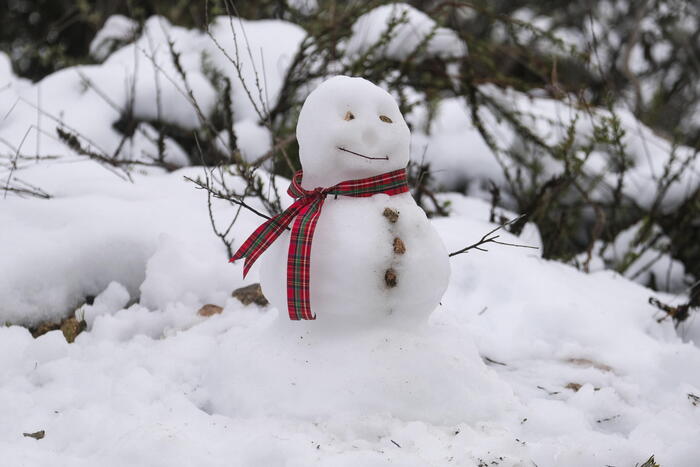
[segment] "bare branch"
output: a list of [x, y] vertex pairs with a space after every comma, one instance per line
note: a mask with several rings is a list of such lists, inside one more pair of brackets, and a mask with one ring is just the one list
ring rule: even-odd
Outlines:
[[211, 194], [214, 198], [225, 200], [242, 207], [267, 220], [272, 219], [272, 216], [267, 215], [259, 211], [243, 201], [243, 197], [237, 197], [229, 192], [229, 193], [219, 190], [207, 185], [207, 182], [202, 182], [199, 178], [195, 179], [185, 176], [184, 179], [193, 183], [196, 185], [197, 189], [204, 189]]
[[524, 214], [504, 224], [498, 226], [484, 235], [479, 241], [462, 249], [453, 252], [448, 255], [450, 257], [467, 252], [472, 249], [476, 249], [482, 251], [489, 251], [480, 246], [490, 243], [493, 243], [501, 245], [523, 248], [538, 249], [538, 247], [510, 243], [497, 240], [500, 236], [498, 235], [493, 235], [495, 232], [524, 218], [528, 214]]

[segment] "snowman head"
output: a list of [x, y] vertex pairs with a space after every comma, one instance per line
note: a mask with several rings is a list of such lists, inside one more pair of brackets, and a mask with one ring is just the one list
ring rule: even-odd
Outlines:
[[409, 157], [410, 131], [400, 112], [397, 104], [390, 94], [365, 79], [337, 75], [320, 84], [307, 98], [300, 112], [296, 133], [299, 144], [300, 159], [304, 173], [302, 184], [305, 189], [332, 186], [342, 181], [370, 177], [406, 167]]

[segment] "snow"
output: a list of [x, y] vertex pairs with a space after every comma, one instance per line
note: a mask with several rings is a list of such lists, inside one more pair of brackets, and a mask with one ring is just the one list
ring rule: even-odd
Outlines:
[[[242, 264], [229, 265], [225, 248], [211, 230], [205, 195], [183, 178], [202, 176], [202, 168], [185, 167], [170, 173], [154, 168], [138, 168], [129, 182], [93, 162], [75, 156], [55, 139], [55, 127], [68, 124], [88, 137], [90, 146], [113, 153], [123, 138], [112, 126], [129, 101], [130, 80], [138, 79], [138, 117], [148, 119], [158, 110], [153, 64], [139, 48], [156, 55], [156, 62], [169, 68], [166, 36], [174, 40], [193, 91], [202, 97], [203, 110], [210, 111], [217, 97], [201, 65], [203, 49], [212, 47], [206, 35], [172, 26], [154, 17], [136, 42], [110, 55], [102, 64], [64, 69], [34, 84], [13, 75], [5, 55], [0, 53], [0, 139], [3, 156], [21, 154], [21, 178], [51, 193], [51, 200], [8, 195], [0, 204], [0, 324], [0, 421], [2, 465], [141, 466], [424, 466], [589, 467], [593, 465], [636, 465], [654, 455], [662, 466], [695, 467], [700, 453], [700, 408], [691, 396], [700, 396], [700, 321], [695, 314], [677, 328], [647, 301], [652, 295], [667, 303], [681, 303], [685, 296], [655, 292], [619, 274], [592, 266], [590, 274], [541, 257], [541, 251], [496, 245], [450, 258], [451, 278], [443, 299], [424, 325], [408, 327], [395, 320], [357, 328], [331, 328], [290, 322], [284, 309], [241, 304], [230, 292], [261, 279], [258, 265], [242, 280]], [[463, 101], [442, 100], [433, 123], [415, 126], [411, 158], [425, 156], [446, 188], [467, 184], [467, 192], [439, 193], [439, 201], [450, 201], [450, 216], [430, 221], [448, 251], [458, 250], [497, 226], [489, 222], [490, 209], [479, 186], [496, 177], [496, 167], [479, 140]], [[234, 22], [234, 29], [244, 25], [254, 59], [241, 51], [245, 81], [256, 89], [252, 64], [266, 76], [269, 105], [273, 105], [290, 59], [304, 32], [284, 22]], [[619, 114], [635, 164], [624, 192], [643, 205], [674, 148], [620, 108]], [[560, 138], [577, 109], [548, 99], [482, 87], [532, 117], [531, 128], [551, 143]], [[265, 151], [270, 139], [239, 83], [234, 85], [234, 118], [244, 157], [254, 158]], [[188, 100], [161, 74], [163, 115], [187, 129], [200, 126]], [[59, 330], [33, 338], [25, 327], [69, 317], [85, 318], [88, 328], [69, 345]], [[697, 184], [698, 165], [691, 165], [673, 185], [661, 207], [676, 207]], [[121, 156], [135, 158], [153, 152], [153, 126], [144, 120]], [[595, 251], [597, 264], [618, 261], [631, 249], [637, 226], [620, 235], [610, 251]], [[519, 237], [501, 231], [500, 241], [542, 247], [538, 229], [529, 223]], [[261, 220], [243, 210], [232, 232], [237, 247]], [[504, 149], [518, 149], [511, 130], [484, 111], [484, 122], [497, 130]], [[213, 199], [214, 219], [222, 225], [236, 215], [237, 208]], [[585, 170], [609, 170], [609, 154], [598, 147]], [[166, 144], [172, 162], [184, 165], [186, 154], [174, 142]], [[209, 303], [224, 307], [220, 315], [201, 317], [197, 309]], [[576, 124], [584, 143], [593, 123], [582, 117]], [[227, 25], [217, 20], [212, 32], [228, 38]], [[217, 61], [234, 80], [238, 79], [225, 56]], [[21, 435], [41, 430], [47, 434], [40, 441]], [[466, 168], [450, 160], [461, 156], [471, 162]], [[674, 279], [683, 274], [668, 257]], [[676, 147], [680, 161], [690, 149]], [[34, 162], [35, 155], [61, 157]], [[230, 184], [242, 188], [241, 181], [231, 175]], [[278, 178], [276, 185], [284, 189], [289, 181]], [[517, 215], [499, 210], [496, 217]], [[97, 85], [89, 86], [77, 71]]]
[[[197, 248], [199, 238], [211, 235], [206, 209], [201, 210], [204, 195], [183, 184], [182, 176], [202, 176], [202, 169], [187, 169], [157, 178], [154, 184], [137, 183], [134, 187], [92, 162], [75, 162], [49, 165], [36, 165], [25, 171], [24, 177], [32, 183], [42, 186], [56, 197], [48, 204], [36, 199], [7, 198], [0, 213], [0, 226], [14, 226], [0, 229], [0, 240], [6, 245], [26, 245], [12, 254], [0, 254], [0, 264], [3, 269], [14, 273], [0, 275], [0, 320], [32, 325], [55, 317], [80, 305], [87, 296], [96, 296], [115, 280], [127, 288], [132, 297], [138, 297], [140, 286], [147, 303], [158, 304], [170, 296], [164, 285], [152, 286], [150, 276], [162, 277], [162, 268], [171, 268], [169, 276], [173, 289], [178, 283], [173, 275], [177, 270], [182, 284], [200, 284], [199, 292], [206, 291], [213, 299], [229, 292], [238, 280], [230, 275], [231, 267], [219, 264], [219, 280], [214, 281], [201, 275], [202, 270], [187, 270], [194, 264], [216, 263], [223, 254], [220, 246], [215, 243]], [[171, 254], [169, 264], [160, 267], [158, 259], [167, 250], [168, 240], [159, 241], [159, 234], [169, 232], [182, 243], [177, 254]], [[189, 263], [187, 254], [193, 247], [198, 257]], [[139, 180], [146, 175], [134, 175]], [[36, 276], [37, 267], [43, 272]]]
[[[120, 107], [125, 108], [133, 103], [133, 112], [138, 119], [155, 120], [160, 119], [186, 129], [198, 128], [201, 124], [200, 118], [187, 93], [190, 88], [195, 100], [205, 116], [209, 115], [216, 103], [216, 92], [201, 69], [201, 61], [202, 51], [209, 43], [205, 35], [196, 31], [172, 25], [164, 18], [155, 16], [147, 20], [143, 28], [143, 33], [134, 43], [124, 46], [112, 54], [105, 60], [103, 68], [121, 73], [111, 80], [113, 88], [118, 88], [124, 96], [124, 104]], [[186, 82], [173, 63], [168, 41], [173, 43], [173, 50], [180, 54], [181, 65], [186, 75]]]
[[[531, 131], [552, 147], [565, 140], [568, 127], [574, 125], [576, 132], [575, 148], [580, 149], [591, 143], [595, 128], [610, 128], [612, 118], [617, 119], [623, 132], [621, 142], [631, 165], [623, 182], [623, 193], [641, 207], [648, 210], [656, 201], [657, 190], [648, 188], [657, 186], [667, 166], [678, 173], [658, 203], [663, 212], [670, 212], [688, 199], [700, 184], [700, 160], [689, 146], [675, 145], [659, 136], [635, 118], [630, 111], [624, 108], [585, 110], [555, 99], [533, 96], [510, 89], [504, 90], [491, 85], [481, 86], [480, 91], [520, 116]], [[486, 144], [472, 120], [471, 112], [463, 98], [446, 98], [438, 102], [434, 117], [425, 130], [425, 112], [414, 110], [409, 119], [415, 129], [411, 157], [414, 162], [430, 164], [431, 174], [441, 187], [450, 190], [465, 190], [475, 196], [485, 196], [483, 188], [492, 182], [508, 190], [501, 167], [508, 167], [514, 171], [516, 166], [506, 154], [517, 154], [524, 158], [536, 159], [543, 169], [543, 178], [563, 172], [561, 163], [531, 147], [525, 147], [510, 125], [485, 106], [479, 107], [479, 115], [488, 133], [492, 135], [500, 154], [496, 156]], [[609, 200], [617, 179], [614, 151], [600, 147], [586, 160], [582, 170], [592, 177], [600, 176], [603, 182], [593, 191], [592, 196], [602, 201]]]
[[223, 264], [218, 264], [216, 268], [219, 273], [214, 279], [210, 275], [212, 264], [201, 259], [208, 258], [214, 263], [221, 263], [213, 259], [222, 257], [221, 249], [216, 245], [210, 245], [195, 247], [184, 240], [180, 240], [167, 233], [161, 233], [155, 251], [146, 264], [146, 276], [140, 287], [141, 298], [140, 303], [150, 309], [158, 309], [165, 308], [168, 304], [181, 302], [196, 306], [200, 301], [211, 302], [222, 302], [230, 293], [232, 285], [232, 278], [229, 272], [231, 268], [224, 268]]
[[113, 314], [126, 307], [130, 300], [130, 295], [128, 291], [124, 286], [117, 282], [113, 281], [95, 298], [92, 305], [85, 305], [76, 310], [75, 317], [79, 320], [84, 320], [88, 326], [92, 326], [96, 318], [101, 315]]
[[[656, 239], [650, 248], [644, 248], [645, 242], [639, 243], [641, 239], [637, 239], [644, 225], [640, 222], [619, 233], [612, 244], [605, 248], [601, 241], [596, 241], [592, 249], [589, 269], [593, 271], [608, 269], [623, 270], [623, 275], [642, 284], [649, 285], [656, 284], [657, 289], [681, 294], [694, 279], [686, 274], [684, 265], [679, 261], [672, 258], [668, 253], [670, 246], [670, 241], [668, 237], [662, 234], [661, 230], [657, 225], [653, 225], [649, 236]], [[583, 253], [577, 259], [582, 264], [588, 261], [587, 254]]]
[[[139, 123], [136, 128], [134, 135], [124, 145], [120, 153], [125, 160], [149, 162], [156, 160], [160, 160], [158, 141], [159, 135], [157, 130], [152, 126], [146, 123]], [[172, 138], [166, 137], [163, 139], [162, 156], [162, 161], [177, 167], [183, 167], [189, 165], [190, 162], [187, 154]]]
[[[392, 3], [386, 5], [378, 6], [362, 16], [353, 24], [352, 34], [345, 47], [345, 52], [350, 56], [357, 56], [367, 53], [379, 44], [385, 35], [389, 33], [389, 38], [386, 44], [382, 44], [377, 52], [382, 57], [394, 60], [401, 61], [417, 51], [421, 57], [432, 56], [438, 56], [444, 58], [464, 57], [467, 53], [467, 46], [452, 30], [438, 26], [429, 16], [417, 9], [405, 3]], [[388, 25], [392, 22], [398, 22], [391, 31]]]
[[[404, 168], [408, 162], [409, 154], [410, 132], [393, 98], [387, 92], [364, 79], [344, 76], [336, 76], [325, 81], [308, 96], [300, 113], [297, 128], [297, 138], [299, 142], [299, 154], [304, 173], [302, 184], [305, 189], [312, 190], [317, 187], [330, 187], [342, 181], [365, 178]], [[353, 151], [366, 157], [357, 156], [346, 151]], [[380, 120], [383, 115], [391, 122]], [[372, 161], [368, 157], [379, 158]]]
[[247, 161], [252, 162], [261, 157], [270, 150], [272, 137], [270, 131], [265, 127], [260, 125], [249, 119], [240, 121], [234, 124], [234, 132], [237, 137], [237, 146], [240, 151], [243, 158]]
[[317, 0], [288, 0], [287, 4], [301, 13], [308, 15], [313, 13], [318, 10], [318, 4]]
[[[252, 119], [244, 119], [233, 124], [233, 132], [236, 138], [236, 146], [243, 160], [254, 165], [259, 162], [259, 158], [265, 156], [271, 148], [272, 139], [272, 135], [268, 128], [258, 123]], [[230, 156], [229, 137], [229, 131], [223, 130], [216, 136], [215, 147], [222, 155]], [[262, 166], [268, 169], [272, 168], [272, 161], [269, 159], [264, 161]]]
[[[223, 51], [205, 33], [171, 25], [164, 17], [154, 16], [146, 21], [139, 37], [110, 54], [101, 64], [67, 68], [52, 74], [33, 85], [14, 76], [6, 56], [0, 52], [0, 155], [69, 156], [73, 153], [56, 136], [56, 128], [62, 128], [78, 135], [83, 145], [107, 157], [117, 155], [124, 159], [151, 160], [158, 156], [152, 127], [147, 124], [159, 120], [176, 126], [185, 131], [197, 129], [203, 125], [202, 119], [210, 117], [218, 98], [216, 90], [206, 75], [208, 67], [229, 78], [232, 84], [232, 111], [236, 128], [241, 125], [243, 157], [255, 158], [269, 150], [270, 138], [263, 127], [253, 134], [251, 127], [258, 126], [261, 118], [255, 109], [265, 112], [274, 106], [289, 65], [305, 34], [301, 27], [282, 21], [229, 21], [227, 17], [214, 17], [211, 32]], [[98, 52], [108, 40], [116, 38], [129, 27], [123, 17], [112, 16], [92, 44]], [[187, 156], [172, 138], [165, 137], [166, 160], [179, 166], [188, 164]], [[126, 139], [112, 126], [121, 119], [132, 116], [140, 124], [133, 136]], [[170, 41], [185, 75], [181, 76], [173, 60]], [[242, 69], [240, 78], [225, 54], [237, 61]], [[248, 98], [246, 88], [254, 100]]]
[[138, 23], [133, 19], [120, 15], [111, 15], [105, 22], [105, 23], [92, 40], [89, 47], [90, 55], [99, 61], [103, 60], [112, 52], [112, 48], [122, 42], [126, 42], [132, 39], [138, 33]]
[[[77, 134], [84, 145], [107, 157], [116, 154], [126, 158], [146, 152], [153, 154], [152, 132], [142, 127], [138, 129], [128, 145], [123, 144], [124, 136], [112, 127], [120, 118], [129, 116], [131, 111], [136, 120], [161, 120], [190, 129], [198, 127], [200, 123], [194, 108], [183, 92], [185, 84], [175, 72], [167, 47], [168, 37], [175, 38], [175, 48], [185, 44], [197, 44], [193, 33], [182, 28], [172, 27], [162, 18], [154, 17], [145, 22], [143, 35], [137, 41], [118, 50], [108, 57], [103, 64], [67, 68], [48, 76], [34, 85], [13, 88], [14, 96], [1, 102], [4, 119], [0, 127], [0, 135], [9, 151], [36, 156], [66, 156], [72, 153], [56, 136], [56, 128], [63, 128]], [[215, 100], [215, 91], [200, 71], [192, 69], [187, 72], [187, 82], [204, 113], [210, 113]], [[182, 164], [186, 161], [176, 143], [166, 137], [166, 145], [174, 158]], [[182, 48], [182, 62], [199, 60], [201, 51]], [[83, 118], [87, 112], [91, 118]]]
[[[275, 105], [288, 68], [306, 34], [302, 28], [289, 22], [277, 20], [262, 20], [252, 21], [221, 16], [214, 19], [210, 27], [210, 32], [213, 40], [208, 40], [205, 50], [211, 63], [229, 78], [232, 84], [232, 112], [236, 121], [246, 119], [260, 120]], [[240, 77], [234, 65], [238, 64], [240, 71]]]
[[[473, 252], [451, 258], [452, 278], [445, 297], [428, 324], [419, 329], [388, 325], [329, 333], [311, 327], [293, 328], [285, 314], [270, 307], [244, 306], [228, 294], [241, 284], [239, 265], [230, 266], [218, 241], [208, 230], [203, 197], [182, 179], [183, 173], [137, 175], [132, 185], [84, 161], [49, 178], [57, 198], [38, 202], [63, 219], [64, 247], [56, 242], [49, 217], [29, 200], [4, 200], [2, 225], [17, 236], [1, 243], [28, 246], [5, 255], [3, 269], [16, 271], [27, 286], [52, 279], [48, 264], [62, 269], [55, 283], [72, 287], [91, 282], [101, 270], [108, 273], [93, 305], [80, 307], [90, 325], [71, 345], [56, 330], [34, 340], [23, 327], [0, 327], [0, 396], [5, 403], [0, 423], [0, 446], [9, 465], [42, 465], [55, 462], [77, 465], [275, 465], [443, 465], [477, 466], [481, 460], [507, 466], [550, 466], [631, 465], [654, 453], [661, 464], [694, 467], [697, 458], [700, 414], [686, 396], [700, 392], [700, 348], [679, 338], [670, 322], [656, 323], [658, 315], [646, 300], [653, 292], [607, 270], [588, 275], [560, 263], [542, 260], [537, 251], [495, 246], [487, 253]], [[489, 231], [487, 202], [452, 193], [453, 216], [432, 221], [451, 252]], [[147, 252], [131, 259], [105, 234], [128, 232]], [[210, 302], [224, 306], [223, 313], [206, 319], [197, 315], [198, 306]], [[240, 242], [259, 220], [244, 214], [235, 231]], [[14, 295], [31, 297], [26, 289], [2, 288], [3, 304]], [[537, 239], [516, 238], [504, 232], [502, 240], [536, 245]], [[46, 437], [38, 442], [21, 434], [46, 429]], [[44, 242], [32, 240], [37, 224], [44, 224]], [[67, 216], [79, 211], [95, 231]], [[112, 266], [119, 260], [130, 263], [129, 275]], [[138, 274], [142, 283], [128, 291], [127, 280]], [[16, 320], [20, 316], [2, 308], [2, 320]], [[217, 216], [230, 215], [232, 207], [218, 205]], [[100, 197], [101, 218], [89, 204]], [[578, 391], [565, 388], [570, 382], [582, 385]], [[90, 257], [100, 245], [103, 257]], [[22, 304], [23, 315], [35, 313]], [[32, 182], [46, 175], [37, 170]], [[52, 251], [61, 252], [39, 263]], [[248, 280], [257, 281], [255, 268]]]
[[[502, 170], [493, 154], [473, 124], [471, 114], [462, 98], [448, 98], [440, 101], [427, 133], [419, 131], [414, 134], [411, 160], [420, 163], [429, 163], [431, 174], [438, 185], [450, 189], [463, 188], [471, 183], [470, 189], [478, 189], [480, 185], [490, 180], [500, 185], [505, 183]], [[507, 137], [512, 137], [508, 131]], [[500, 140], [507, 144], [505, 140]]]
[[[399, 325], [413, 325], [417, 322], [424, 322], [438, 304], [447, 286], [449, 275], [449, 264], [444, 246], [423, 212], [415, 203], [409, 193], [394, 196], [376, 195], [369, 198], [326, 198], [314, 234], [311, 250], [310, 289], [310, 304], [318, 319], [308, 326], [329, 329], [347, 329], [352, 326], [375, 326], [378, 321], [388, 320]], [[287, 310], [287, 263], [290, 235], [285, 231], [261, 259], [261, 283], [263, 291], [273, 305], [282, 310]], [[387, 207], [400, 214], [393, 225], [382, 214]], [[394, 238], [400, 238], [406, 247], [400, 256], [393, 251]], [[387, 286], [385, 274], [390, 268], [395, 272], [396, 286]], [[296, 329], [302, 327], [293, 323]]]

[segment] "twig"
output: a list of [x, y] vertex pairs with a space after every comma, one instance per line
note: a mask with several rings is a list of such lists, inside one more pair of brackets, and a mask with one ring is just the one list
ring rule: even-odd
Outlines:
[[240, 206], [267, 220], [273, 219], [269, 216], [259, 211], [246, 203], [241, 199], [239, 199], [230, 193], [225, 193], [215, 189], [198, 179], [193, 179], [190, 177], [185, 176], [184, 179], [195, 184], [197, 189], [205, 189], [214, 197], [218, 199], [226, 200], [232, 203]]
[[32, 128], [31, 125], [25, 133], [16, 152], [14, 157], [11, 162], [10, 166], [10, 170], [5, 184], [4, 191], [4, 198], [6, 198], [12, 178], [14, 172], [17, 168], [17, 161], [20, 155], [21, 148], [23, 145]]
[[281, 151], [287, 146], [292, 143], [296, 140], [296, 134], [291, 134], [286, 137], [280, 140], [268, 151], [263, 155], [259, 157], [249, 164], [254, 167], [258, 167], [265, 161], [273, 157], [277, 151]]
[[472, 249], [476, 249], [482, 251], [489, 251], [484, 248], [480, 247], [487, 243], [493, 243], [501, 245], [523, 248], [538, 249], [538, 247], [510, 243], [506, 242], [498, 241], [499, 235], [493, 235], [495, 232], [524, 218], [528, 214], [524, 214], [495, 228], [487, 233], [477, 242], [459, 250], [453, 252], [448, 255], [450, 257], [467, 252]]
[[690, 302], [674, 306], [666, 304], [654, 297], [650, 297], [648, 301], [653, 306], [666, 313], [665, 315], [657, 319], [657, 322], [660, 323], [671, 316], [677, 328], [679, 324], [687, 319], [692, 309]]
[[113, 157], [110, 157], [97, 153], [89, 148], [85, 148], [81, 143], [77, 135], [61, 128], [57, 126], [56, 130], [60, 140], [66, 144], [71, 149], [80, 155], [86, 156], [98, 162], [117, 168], [122, 168], [127, 176], [129, 176], [128, 169], [133, 165], [138, 165], [152, 167], [160, 167], [172, 171], [176, 170], [179, 166], [165, 162], [156, 161], [152, 162], [136, 160], [124, 160]]
[[482, 360], [483, 359], [485, 363], [502, 366], [507, 366], [507, 364], [503, 362], [498, 361], [486, 356], [482, 356]]
[[240, 60], [237, 36], [233, 22], [229, 4], [226, 0], [224, 3], [229, 20], [229, 24], [234, 44], [234, 53], [235, 57], [232, 57], [216, 38], [210, 30], [208, 12], [208, 0], [205, 3], [205, 12], [206, 16], [205, 20], [206, 26], [205, 31], [208, 36], [224, 56], [233, 66], [244, 90], [256, 113], [262, 122], [267, 122], [265, 103], [262, 97], [262, 90], [259, 83], [259, 78], [246, 36], [241, 22], [241, 27], [249, 54], [255, 77], [255, 82], [261, 101], [262, 110], [258, 105], [243, 75], [242, 64]]
[[15, 186], [7, 186], [2, 189], [5, 193], [11, 192], [15, 193], [19, 195], [28, 195], [40, 198], [46, 199], [50, 199], [52, 196], [40, 188], [33, 185], [25, 181], [19, 179], [15, 176], [14, 181]]
[[[227, 229], [222, 233], [218, 228], [214, 216], [212, 202], [212, 193], [210, 189], [207, 189], [207, 207], [211, 225], [214, 232], [224, 244], [227, 250], [227, 257], [230, 258], [233, 256], [232, 241], [228, 240], [227, 236], [233, 227], [239, 216], [242, 208], [240, 204], [237, 210]], [[206, 166], [200, 144], [195, 131], [193, 133], [202, 164], [207, 187], [210, 188], [210, 181], [213, 176], [213, 168], [210, 173], [209, 170]]]

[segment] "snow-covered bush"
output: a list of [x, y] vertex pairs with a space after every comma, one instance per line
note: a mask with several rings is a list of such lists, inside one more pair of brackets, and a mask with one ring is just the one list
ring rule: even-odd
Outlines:
[[[4, 191], [50, 197], [43, 187], [25, 183], [21, 170], [38, 160], [77, 154], [94, 159], [128, 178], [131, 168], [154, 166], [172, 170], [191, 164], [217, 167], [206, 177], [199, 176], [198, 185], [234, 202], [242, 196], [257, 198], [271, 213], [281, 209], [277, 188], [265, 194], [255, 168], [261, 166], [288, 178], [298, 166], [294, 129], [299, 106], [313, 85], [331, 74], [361, 75], [380, 83], [397, 97], [413, 131], [412, 160], [421, 175], [420, 194], [446, 190], [462, 191], [526, 215], [541, 229], [545, 256], [579, 264], [578, 255], [609, 246], [634, 223], [655, 224], [669, 240], [664, 252], [685, 267], [687, 281], [700, 274], [700, 251], [696, 245], [700, 165], [695, 147], [678, 144], [692, 135], [670, 141], [643, 123], [650, 97], [629, 109], [624, 105], [634, 93], [618, 90], [615, 100], [602, 101], [599, 81], [619, 73], [635, 72], [644, 90], [661, 70], [641, 63], [682, 55], [673, 27], [682, 35], [692, 21], [670, 11], [665, 1], [639, 10], [633, 20], [624, 16], [625, 2], [598, 2], [591, 12], [591, 21], [571, 22], [586, 12], [572, 7], [544, 11], [537, 7], [441, 5], [432, 7], [393, 2], [376, 6], [355, 1], [331, 13], [314, 3], [291, 3], [278, 11], [263, 2], [255, 14], [274, 14], [287, 20], [240, 20], [213, 4], [202, 30], [177, 27], [162, 17], [152, 17], [139, 24], [124, 16], [112, 16], [91, 42], [92, 55], [103, 63], [66, 68], [32, 85], [13, 74], [7, 58], [0, 54], [0, 69], [5, 87], [0, 97], [6, 115], [0, 127], [5, 165], [9, 170]], [[249, 187], [235, 194], [223, 183], [232, 175], [245, 177]], [[212, 221], [220, 237], [231, 249], [230, 229]], [[425, 208], [443, 214], [449, 211], [425, 195]], [[666, 37], [646, 53], [634, 52], [655, 37]], [[624, 273], [619, 262], [606, 260], [605, 265]], [[631, 47], [629, 56], [620, 57], [619, 44]], [[690, 285], [674, 280], [674, 290]], [[92, 118], [81, 118], [88, 108]]]

